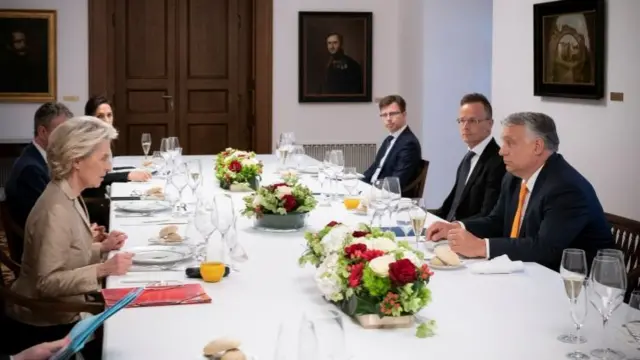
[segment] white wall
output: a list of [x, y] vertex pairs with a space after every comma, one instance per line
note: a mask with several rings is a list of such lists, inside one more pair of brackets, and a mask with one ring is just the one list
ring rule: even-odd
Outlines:
[[[9, 9], [38, 9], [57, 10], [57, 83], [58, 101], [61, 101], [63, 96], [79, 96], [79, 102], [64, 103], [77, 115], [82, 115], [85, 103], [88, 98], [88, 6], [87, 1], [69, 0], [2, 0], [2, 8]], [[0, 103], [0, 139], [30, 139], [33, 135], [33, 117], [36, 110], [41, 104], [37, 103]]]
[[533, 4], [540, 0], [494, 0], [493, 28], [494, 26], [492, 95], [496, 118], [500, 119], [513, 112], [522, 111], [537, 111], [546, 113], [556, 120], [560, 141], [560, 153], [593, 184], [606, 211], [640, 220], [640, 191], [638, 186], [640, 177], [640, 142], [637, 137], [640, 132], [640, 103], [638, 99], [640, 92], [640, 42], [636, 40], [640, 31], [640, 0], [622, 0], [608, 1], [606, 48], [606, 91], [624, 92], [624, 102], [573, 100], [533, 97]]
[[440, 206], [455, 182], [456, 169], [467, 150], [459, 134], [456, 122], [461, 97], [466, 93], [479, 92], [491, 99], [492, 23], [492, 0], [425, 0], [423, 11], [423, 27], [424, 40], [422, 49], [423, 53], [422, 83], [423, 129], [422, 143], [424, 158], [430, 161], [425, 193], [427, 205], [431, 208]]

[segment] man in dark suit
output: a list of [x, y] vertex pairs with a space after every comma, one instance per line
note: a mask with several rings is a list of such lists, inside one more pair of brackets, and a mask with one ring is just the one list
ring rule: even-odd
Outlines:
[[[23, 229], [27, 218], [35, 203], [46, 187], [50, 180], [49, 170], [47, 165], [46, 152], [49, 135], [57, 126], [73, 116], [70, 110], [63, 103], [48, 102], [39, 107], [34, 116], [34, 137], [32, 143], [28, 144], [14, 164], [6, 184], [6, 199], [11, 217], [16, 224]], [[19, 262], [22, 254], [22, 244], [15, 244], [11, 244], [12, 259]]]
[[468, 151], [457, 169], [456, 182], [440, 209], [434, 210], [434, 214], [448, 221], [461, 220], [488, 215], [498, 200], [502, 179], [505, 173], [505, 165], [499, 153], [499, 147], [491, 135], [493, 123], [492, 114], [492, 106], [484, 94], [472, 93], [464, 96], [460, 102], [459, 116], [457, 120], [462, 138], [468, 147]]
[[400, 95], [391, 95], [385, 97], [379, 102], [380, 116], [390, 134], [384, 141], [378, 151], [374, 162], [364, 173], [364, 182], [372, 183], [378, 179], [383, 179], [387, 177], [399, 177], [403, 197], [412, 197], [416, 195], [405, 192], [404, 189], [420, 174], [422, 163], [421, 147], [419, 141], [407, 125], [406, 120], [406, 102]]
[[614, 248], [614, 241], [602, 207], [591, 184], [557, 152], [559, 141], [554, 121], [546, 114], [526, 112], [512, 114], [503, 121], [503, 145], [500, 151], [509, 173], [504, 177], [499, 200], [492, 212], [485, 217], [452, 223], [436, 222], [427, 229], [427, 238], [433, 240], [448, 238], [452, 250], [467, 257], [494, 258], [505, 254], [512, 260], [535, 262], [557, 271], [560, 265], [563, 250], [567, 248], [579, 248], [586, 251], [588, 263], [595, 255], [598, 249]]
[[320, 93], [337, 95], [344, 94], [362, 94], [364, 91], [364, 86], [362, 68], [359, 63], [344, 52], [344, 39], [342, 35], [337, 33], [331, 33], [326, 38], [327, 49], [329, 53], [329, 57], [324, 72], [324, 76], [321, 88]]

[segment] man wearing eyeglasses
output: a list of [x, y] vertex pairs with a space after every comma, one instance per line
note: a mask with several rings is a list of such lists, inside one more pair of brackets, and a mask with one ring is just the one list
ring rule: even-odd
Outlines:
[[410, 193], [405, 191], [406, 187], [419, 176], [422, 165], [421, 147], [419, 141], [407, 125], [406, 120], [406, 102], [400, 95], [389, 95], [379, 101], [380, 117], [390, 134], [383, 142], [376, 155], [375, 161], [364, 173], [364, 181], [373, 184], [376, 180], [388, 177], [399, 177], [403, 197], [415, 197], [420, 189], [416, 189]]
[[455, 184], [440, 209], [435, 210], [434, 214], [448, 221], [461, 220], [488, 215], [495, 205], [499, 197], [502, 179], [506, 171], [504, 162], [499, 154], [499, 147], [491, 134], [493, 124], [491, 104], [483, 94], [471, 93], [462, 97], [457, 121], [462, 139], [468, 147], [468, 151], [458, 167]]

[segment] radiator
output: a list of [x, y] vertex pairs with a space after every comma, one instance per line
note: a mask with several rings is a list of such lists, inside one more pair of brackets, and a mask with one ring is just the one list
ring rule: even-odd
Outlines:
[[305, 144], [303, 146], [305, 150], [305, 154], [319, 161], [323, 161], [327, 151], [334, 150], [342, 150], [345, 158], [345, 166], [350, 167], [355, 167], [357, 172], [362, 173], [374, 162], [377, 149], [377, 144]]

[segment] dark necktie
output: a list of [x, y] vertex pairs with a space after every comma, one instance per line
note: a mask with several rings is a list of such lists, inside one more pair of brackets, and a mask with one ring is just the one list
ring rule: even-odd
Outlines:
[[380, 151], [378, 151], [375, 162], [376, 162], [376, 168], [378, 168], [381, 166], [380, 162], [381, 162], [391, 142], [394, 138], [392, 135], [389, 135], [383, 142], [381, 146]]
[[446, 219], [447, 221], [451, 221], [455, 220], [455, 215], [458, 207], [461, 201], [462, 194], [464, 190], [466, 184], [466, 180], [469, 174], [471, 166], [471, 161], [475, 153], [472, 151], [468, 151], [461, 163], [459, 172], [457, 178], [454, 199], [452, 203], [451, 207]]

